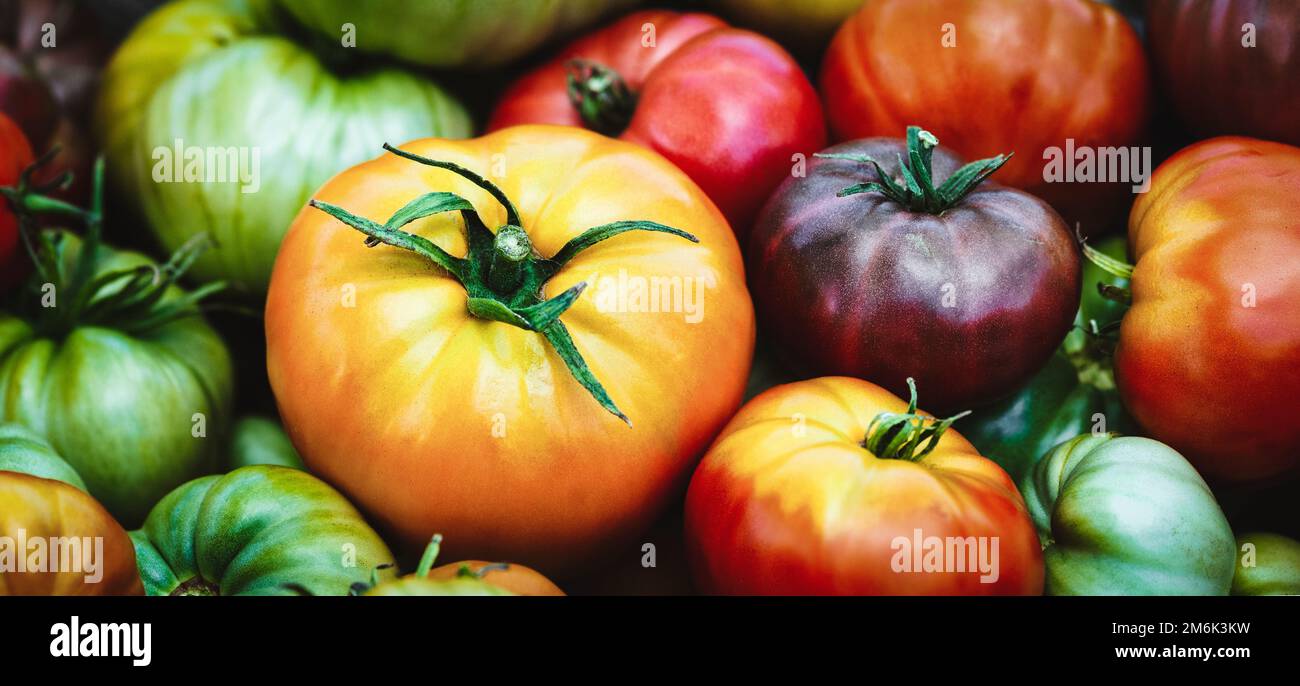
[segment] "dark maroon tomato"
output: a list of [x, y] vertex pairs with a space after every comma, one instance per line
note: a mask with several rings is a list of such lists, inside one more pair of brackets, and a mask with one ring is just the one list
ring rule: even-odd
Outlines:
[[[791, 361], [814, 375], [853, 375], [882, 385], [896, 394], [906, 391], [908, 376], [930, 395], [932, 411], [941, 412], [983, 404], [1011, 392], [1044, 365], [1070, 328], [1080, 295], [1080, 260], [1069, 230], [1052, 207], [1030, 194], [983, 180], [1006, 160], [1000, 156], [961, 167], [961, 161], [926, 132], [912, 126], [907, 139], [871, 138], [835, 145], [808, 163], [805, 176], [786, 179], [761, 213], [746, 253], [751, 289], [762, 324]], [[917, 184], [910, 192], [901, 159]]]
[[1158, 79], [1183, 121], [1198, 135], [1240, 134], [1300, 145], [1300, 2], [1293, 0], [1150, 0], [1147, 9], [1147, 34]]

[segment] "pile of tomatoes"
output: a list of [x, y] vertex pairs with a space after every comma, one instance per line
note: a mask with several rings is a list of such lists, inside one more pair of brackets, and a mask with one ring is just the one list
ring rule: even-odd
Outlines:
[[724, 0], [643, 8], [634, 0], [354, 3], [341, 0], [173, 0], [158, 4], [118, 42], [55, 32], [104, 20], [64, 0], [24, 3], [0, 47], [0, 547], [27, 556], [31, 540], [102, 539], [104, 573], [97, 579], [48, 559], [0, 557], [0, 594], [558, 595], [562, 593], [695, 591], [720, 594], [1300, 594], [1296, 491], [1300, 457], [1300, 5], [1234, 0], [1107, 2], [1096, 0]]

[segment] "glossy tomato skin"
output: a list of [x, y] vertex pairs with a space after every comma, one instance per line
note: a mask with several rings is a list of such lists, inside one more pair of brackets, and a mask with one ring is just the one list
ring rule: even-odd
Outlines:
[[[786, 179], [762, 211], [747, 249], [747, 268], [760, 322], [792, 362], [815, 374], [849, 375], [867, 379], [900, 394], [906, 392], [906, 378], [914, 377], [935, 411], [966, 409], [1009, 394], [1043, 366], [1069, 330], [1079, 301], [1079, 257], [1067, 229], [1053, 209], [1031, 195], [986, 180], [955, 207], [937, 215], [912, 212], [874, 192], [837, 198], [838, 191], [876, 178], [869, 165], [841, 159], [811, 158], [805, 176]], [[887, 174], [898, 175], [898, 154], [907, 155], [902, 140], [881, 138], [850, 142], [828, 148], [827, 153], [865, 154], [880, 161]], [[935, 184], [949, 176], [961, 163], [951, 152], [939, 147], [933, 152]]]
[[[1040, 594], [1044, 583], [1040, 546], [1021, 499], [1008, 475], [951, 429], [943, 435], [935, 451], [916, 462], [876, 458], [861, 443], [876, 413], [906, 411], [907, 403], [874, 384], [846, 377], [826, 377], [774, 387], [747, 403], [723, 431], [700, 464], [689, 486], [686, 507], [687, 544], [698, 585], [706, 593], [748, 595], [823, 595]], [[911, 540], [918, 529], [924, 537], [985, 537], [998, 539], [996, 580], [981, 584], [979, 572], [941, 571], [919, 572], [894, 571], [898, 536]]]
[[1292, 471], [1300, 464], [1300, 424], [1295, 421], [1296, 400], [1300, 392], [1300, 282], [1300, 148], [1247, 138], [1225, 137], [1199, 142], [1175, 154], [1154, 172], [1151, 191], [1138, 199], [1129, 221], [1130, 251], [1136, 261], [1132, 281], [1132, 306], [1122, 321], [1116, 357], [1117, 380], [1123, 401], [1146, 434], [1177, 449], [1208, 478], [1235, 481], [1257, 480]]
[[[136, 569], [135, 557], [128, 534], [99, 503], [86, 493], [84, 484], [73, 468], [44, 439], [16, 424], [0, 424], [0, 535], [12, 541], [41, 539], [47, 542], [55, 538], [100, 539], [103, 548], [98, 550], [97, 569], [63, 570], [52, 572], [0, 570], [0, 596], [17, 595], [141, 595], [143, 591]], [[19, 549], [18, 554], [27, 555], [27, 550]]]
[[[422, 74], [388, 65], [334, 70], [321, 61], [330, 57], [357, 58], [356, 51], [339, 44], [336, 24], [331, 39], [310, 47], [302, 43], [269, 2], [218, 2], [183, 0], [158, 7], [135, 27], [107, 65], [96, 105], [95, 121], [113, 188], [141, 214], [162, 246], [171, 252], [203, 232], [216, 244], [197, 259], [188, 275], [196, 281], [226, 280], [235, 289], [254, 296], [264, 293], [282, 234], [314, 189], [338, 172], [371, 156], [376, 145], [423, 136], [464, 137], [473, 127], [463, 107]], [[219, 154], [227, 161], [221, 168], [204, 167]], [[204, 164], [194, 164], [196, 150]], [[327, 47], [339, 53], [320, 55]]]
[[[566, 63], [575, 58], [595, 62], [616, 70], [639, 96], [634, 114], [620, 138], [644, 145], [664, 155], [690, 176], [719, 207], [742, 239], [770, 191], [791, 172], [795, 153], [807, 155], [824, 146], [826, 135], [820, 101], [798, 64], [777, 44], [755, 33], [732, 28], [711, 15], [648, 10], [628, 16], [568, 46], [555, 59], [519, 80], [506, 91], [489, 123], [489, 131], [524, 123], [548, 123], [580, 126], [584, 124], [566, 92]], [[643, 43], [645, 25], [655, 26], [655, 46], [649, 47]]]
[[[618, 220], [647, 219], [692, 232], [699, 244], [663, 234], [632, 231], [580, 254], [544, 286], [549, 298], [584, 280], [590, 287], [561, 318], [592, 371], [631, 420], [630, 428], [600, 407], [538, 334], [467, 314], [465, 288], [418, 256], [391, 247], [366, 248], [359, 233], [312, 207], [301, 212], [282, 244], [266, 305], [268, 372], [285, 427], [311, 470], [333, 483], [410, 547], [422, 545], [437, 531], [446, 535], [448, 557], [511, 560], [559, 575], [643, 530], [684, 483], [687, 472], [740, 402], [752, 354], [755, 327], [739, 250], [722, 215], [683, 173], [651, 150], [572, 127], [526, 126], [463, 142], [429, 139], [402, 146], [413, 153], [460, 164], [488, 176], [498, 163], [507, 173], [493, 178], [519, 207], [524, 227], [539, 253], [550, 256], [585, 229]], [[386, 154], [337, 176], [314, 196], [363, 216], [385, 217], [429, 191], [451, 191], [471, 201], [490, 228], [505, 221], [500, 204], [458, 176]], [[698, 317], [674, 311], [652, 312], [602, 299], [625, 275], [628, 279], [689, 277], [705, 303]], [[439, 215], [407, 226], [457, 256], [467, 250], [458, 215]], [[355, 307], [342, 307], [345, 287], [355, 287]]]
[[1281, 535], [1269, 533], [1248, 533], [1237, 536], [1236, 545], [1237, 562], [1231, 588], [1231, 595], [1300, 595], [1300, 542]]
[[[10, 119], [0, 112], [0, 186], [11, 186], [16, 184], [22, 171], [33, 162], [33, 153], [21, 129]], [[0, 198], [0, 291], [11, 287], [18, 281], [25, 270], [19, 266], [18, 254], [20, 247], [18, 221], [6, 200]]]
[[[431, 570], [425, 577], [415, 574], [377, 585], [364, 594], [370, 596], [565, 596], [564, 592], [542, 574], [522, 565], [495, 563], [480, 561], [465, 561], [440, 566]], [[483, 576], [466, 576], [462, 574], [463, 568]]]
[[[1140, 40], [1119, 11], [1091, 0], [977, 0], [955, 3], [944, 0], [878, 0], [869, 2], [843, 24], [830, 45], [822, 65], [820, 87], [835, 140], [897, 134], [909, 125], [921, 125], [969, 161], [1014, 151], [1015, 157], [997, 174], [1000, 182], [1030, 191], [1048, 201], [1072, 223], [1080, 220], [1087, 236], [1108, 228], [1129, 207], [1132, 183], [1049, 183], [1044, 180], [1045, 149], [1065, 147], [1071, 138], [1077, 147], [1137, 146], [1148, 115], [1148, 68]], [[943, 40], [950, 34], [956, 45]]]
[[391, 565], [394, 556], [357, 510], [340, 493], [304, 471], [274, 465], [255, 465], [237, 469], [225, 475], [204, 476], [186, 483], [160, 499], [140, 529], [130, 532], [146, 592], [151, 596], [208, 595], [295, 595], [304, 591], [314, 595], [349, 595], [353, 584], [368, 582], [373, 570], [383, 581], [394, 577], [390, 569], [381, 565]]
[[[1149, 0], [1147, 7], [1147, 30], [1154, 68], [1160, 84], [1173, 103], [1181, 119], [1200, 136], [1238, 134], [1300, 145], [1300, 51], [1300, 3], [1265, 0]], [[1249, 24], [1253, 28], [1249, 37], [1243, 27]]]

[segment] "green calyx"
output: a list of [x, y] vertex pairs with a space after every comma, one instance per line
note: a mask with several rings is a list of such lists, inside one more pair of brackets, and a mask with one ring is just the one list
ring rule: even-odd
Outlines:
[[[385, 244], [418, 253], [455, 278], [467, 291], [467, 309], [473, 316], [504, 323], [541, 334], [553, 347], [572, 374], [603, 408], [630, 425], [630, 420], [614, 404], [577, 349], [560, 317], [578, 298], [587, 284], [581, 282], [553, 298], [544, 299], [543, 286], [578, 253], [614, 236], [634, 230], [667, 233], [698, 243], [697, 237], [679, 229], [644, 220], [621, 221], [590, 228], [565, 244], [557, 253], [548, 258], [539, 255], [531, 243], [511, 200], [496, 186], [474, 172], [454, 164], [422, 157], [385, 144], [383, 149], [415, 162], [451, 171], [489, 192], [506, 209], [506, 224], [491, 232], [470, 202], [450, 192], [429, 192], [407, 203], [382, 225], [336, 206], [312, 199], [309, 204], [367, 235], [366, 246]], [[401, 230], [404, 226], [418, 219], [449, 211], [458, 211], [463, 219], [468, 249], [466, 257], [455, 257], [425, 238]]]
[[969, 163], [960, 168], [940, 185], [935, 187], [932, 171], [932, 155], [939, 142], [934, 135], [916, 126], [907, 128], [907, 159], [898, 158], [901, 180], [896, 180], [887, 174], [878, 162], [870, 156], [844, 153], [817, 153], [816, 157], [848, 160], [872, 165], [879, 180], [855, 185], [837, 192], [837, 198], [868, 192], [877, 192], [912, 211], [939, 214], [956, 205], [977, 186], [1007, 162], [1013, 154], [1001, 155]]
[[870, 423], [862, 446], [881, 459], [900, 459], [914, 462], [919, 461], [935, 449], [941, 437], [954, 422], [970, 414], [969, 410], [942, 420], [920, 414], [917, 409], [917, 392], [914, 380], [911, 376], [907, 380], [911, 395], [908, 409], [904, 413], [882, 412], [875, 416]]
[[[199, 235], [179, 248], [164, 265], [147, 264], [104, 272], [100, 269], [105, 257], [102, 245], [104, 178], [104, 159], [95, 160], [92, 205], [88, 211], [44, 194], [69, 185], [73, 177], [67, 172], [48, 184], [33, 184], [32, 175], [52, 160], [58, 151], [55, 147], [23, 171], [16, 186], [0, 187], [0, 195], [9, 203], [18, 218], [22, 239], [34, 269], [24, 288], [24, 300], [38, 336], [63, 336], [77, 326], [90, 325], [111, 328], [133, 335], [143, 334], [176, 320], [200, 314], [200, 302], [226, 287], [224, 282], [213, 282], [177, 297], [167, 298], [168, 291], [208, 246], [206, 235]], [[69, 217], [81, 223], [85, 232], [75, 258], [69, 257], [66, 232], [39, 230], [37, 216]]]
[[566, 63], [568, 97], [587, 127], [599, 133], [610, 136], [618, 136], [627, 128], [635, 110], [638, 97], [615, 70], [597, 63], [578, 59]]

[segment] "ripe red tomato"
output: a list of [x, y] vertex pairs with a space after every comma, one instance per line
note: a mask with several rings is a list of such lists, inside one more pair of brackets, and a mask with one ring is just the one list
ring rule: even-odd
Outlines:
[[1041, 594], [1045, 574], [1040, 544], [1022, 499], [1008, 475], [943, 422], [916, 413], [914, 386], [911, 405], [869, 382], [846, 377], [825, 377], [771, 388], [745, 405], [719, 436], [695, 472], [686, 497], [686, 533], [696, 579], [704, 592], [743, 595], [768, 594], [865, 595], [888, 594]]
[[[26, 139], [17, 125], [2, 113], [0, 113], [0, 187], [16, 185], [21, 172], [33, 162], [32, 152]], [[18, 277], [16, 254], [19, 247], [18, 222], [6, 200], [0, 197], [0, 289], [11, 287]]]
[[628, 16], [567, 46], [555, 59], [520, 79], [508, 89], [489, 121], [489, 131], [524, 123], [547, 123], [582, 126], [644, 145], [664, 155], [690, 176], [720, 208], [738, 235], [745, 236], [757, 211], [772, 189], [791, 172], [794, 153], [810, 154], [824, 146], [827, 137], [818, 97], [798, 64], [777, 43], [755, 33], [733, 28], [709, 14], [646, 11]]
[[842, 25], [824, 58], [820, 86], [831, 127], [837, 140], [896, 135], [908, 125], [921, 125], [966, 159], [978, 159], [1014, 151], [1014, 156], [999, 174], [1000, 182], [1030, 191], [1049, 202], [1071, 222], [1082, 220], [1087, 231], [1106, 226], [1110, 217], [1119, 221], [1131, 198], [1131, 183], [1045, 182], [1045, 152], [1136, 145], [1148, 114], [1148, 68], [1139, 38], [1123, 16], [1111, 7], [1087, 0], [872, 0]]
[[1139, 197], [1129, 222], [1130, 253], [1136, 260], [1132, 275], [1132, 307], [1123, 318], [1115, 361], [1117, 381], [1125, 406], [1148, 435], [1176, 449], [1206, 476], [1238, 481], [1264, 478], [1295, 470], [1300, 463], [1300, 423], [1296, 419], [1300, 386], [1300, 187], [1300, 147], [1245, 138], [1223, 137], [1197, 143], [1175, 154], [1154, 172], [1151, 191]]

